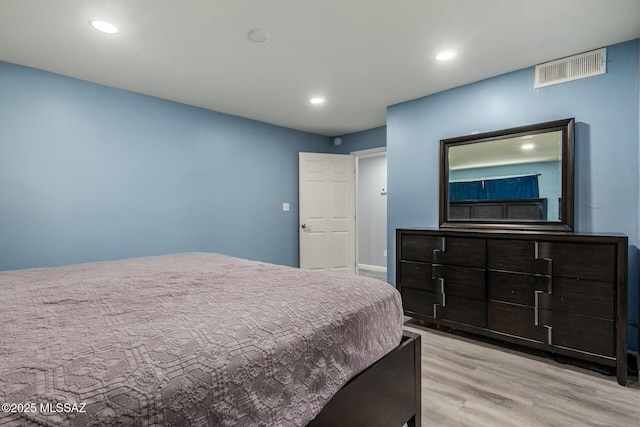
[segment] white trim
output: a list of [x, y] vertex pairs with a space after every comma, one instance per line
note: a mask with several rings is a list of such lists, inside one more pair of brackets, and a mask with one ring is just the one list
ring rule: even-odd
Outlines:
[[358, 157], [362, 157], [366, 156], [369, 157], [374, 157], [380, 155], [384, 152], [386, 156], [386, 153], [387, 149], [385, 145], [384, 147], [380, 147], [376, 148], [361, 150], [351, 152], [350, 154]]
[[358, 264], [358, 269], [361, 270], [369, 271], [374, 272], [384, 273], [388, 272], [386, 267], [376, 266], [364, 264]]

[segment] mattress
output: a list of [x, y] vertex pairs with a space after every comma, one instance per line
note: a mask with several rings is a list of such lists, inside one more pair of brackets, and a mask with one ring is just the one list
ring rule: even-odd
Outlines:
[[349, 379], [382, 357], [400, 343], [403, 317], [400, 296], [392, 286], [374, 279], [323, 272], [313, 272], [213, 254], [193, 253], [84, 264], [55, 268], [0, 272], [0, 425], [103, 426], [198, 425], [219, 426], [305, 426]]

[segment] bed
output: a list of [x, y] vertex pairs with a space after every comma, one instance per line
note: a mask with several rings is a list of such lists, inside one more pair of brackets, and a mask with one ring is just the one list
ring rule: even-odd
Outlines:
[[156, 426], [338, 426], [342, 425], [383, 426], [420, 426], [420, 337], [402, 330], [403, 316], [399, 293], [392, 287], [373, 279], [304, 270], [206, 253], [192, 253], [83, 264], [64, 267], [0, 272], [0, 425], [49, 426]]

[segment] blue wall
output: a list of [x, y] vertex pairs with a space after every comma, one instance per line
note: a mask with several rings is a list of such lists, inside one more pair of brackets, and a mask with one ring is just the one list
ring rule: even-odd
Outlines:
[[[439, 140], [469, 134], [475, 131], [483, 132], [572, 117], [576, 119], [576, 209], [575, 228], [578, 232], [625, 233], [629, 238], [629, 320], [638, 320], [638, 290], [639, 128], [639, 66], [640, 42], [636, 40], [609, 47], [607, 53], [607, 74], [539, 89], [533, 89], [533, 68], [525, 69], [387, 108], [388, 212], [388, 249], [395, 251], [395, 229], [405, 227], [438, 227], [438, 158]], [[394, 260], [390, 257], [388, 261], [389, 278], [394, 278]], [[632, 335], [629, 346], [635, 347], [637, 339]]]
[[[0, 270], [47, 266], [185, 251], [213, 251], [246, 258], [294, 266], [298, 266], [298, 151], [325, 152], [332, 147], [327, 137], [305, 133], [77, 80], [0, 61]], [[282, 212], [282, 202], [291, 203], [291, 212]]]

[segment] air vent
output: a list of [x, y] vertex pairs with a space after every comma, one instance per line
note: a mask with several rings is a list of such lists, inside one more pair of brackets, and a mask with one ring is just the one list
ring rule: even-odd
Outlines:
[[545, 63], [535, 66], [534, 88], [539, 88], [555, 84], [576, 80], [606, 73], [606, 48], [600, 49]]

